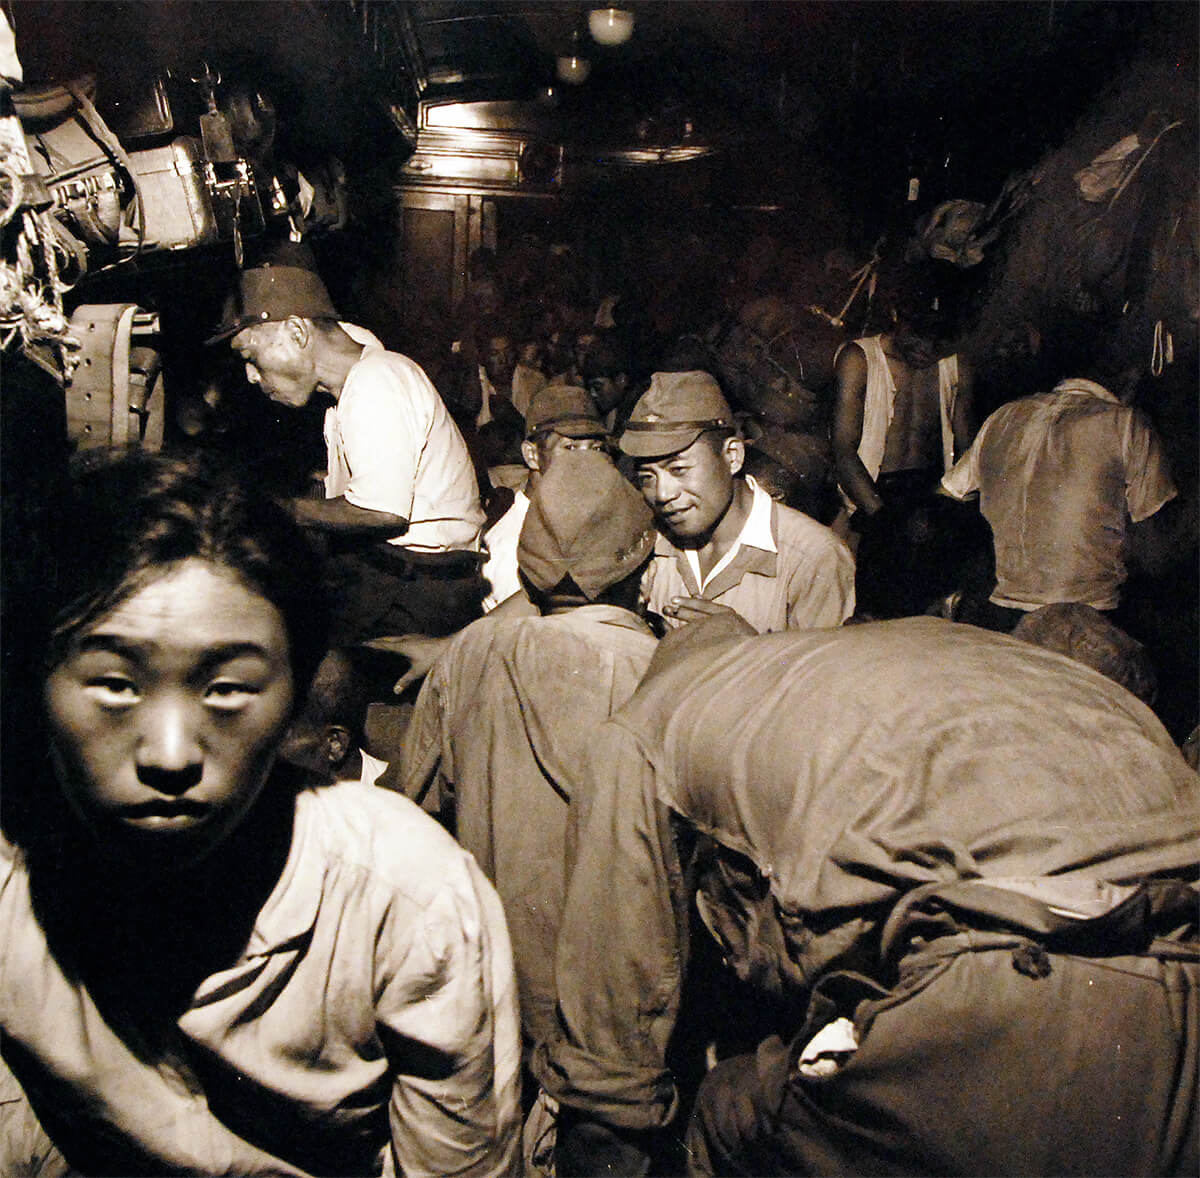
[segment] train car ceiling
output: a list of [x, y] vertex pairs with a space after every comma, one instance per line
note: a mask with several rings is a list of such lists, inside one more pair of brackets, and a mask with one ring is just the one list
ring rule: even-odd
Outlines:
[[[124, 102], [151, 77], [169, 72], [186, 81], [204, 61], [228, 77], [249, 77], [270, 92], [279, 111], [279, 144], [298, 162], [328, 152], [359, 168], [418, 149], [414, 177], [437, 172], [454, 141], [487, 157], [487, 135], [521, 139], [530, 151], [523, 167], [486, 166], [461, 178], [499, 184], [594, 179], [596, 161], [611, 167], [680, 162], [772, 137], [804, 144], [807, 151], [906, 166], [906, 155], [942, 162], [949, 146], [955, 173], [990, 161], [989, 178], [1030, 162], [1062, 132], [1162, 14], [1163, 5], [1082, 1], [1017, 4], [663, 2], [627, 1], [634, 33], [622, 46], [601, 46], [586, 31], [589, 5], [558, 0], [339, 0], [319, 4], [296, 0], [113, 0], [99, 5], [63, 0], [8, 0], [27, 83], [97, 73], [102, 105]], [[582, 84], [561, 81], [556, 64], [566, 54], [588, 62]], [[552, 167], [552, 156], [566, 161], [566, 173]]]
[[[390, 316], [412, 327], [421, 302], [451, 307], [463, 297], [471, 251], [518, 232], [571, 233], [602, 255], [610, 227], [650, 228], [670, 259], [695, 248], [685, 238], [716, 216], [811, 247], [816, 256], [847, 247], [858, 270], [881, 234], [911, 231], [916, 215], [937, 212], [953, 253], [972, 259], [995, 237], [982, 213], [1004, 217], [1037, 162], [1059, 146], [1138, 55], [1178, 53], [1179, 92], [1195, 105], [1196, 6], [1107, 0], [951, 3], [778, 0], [622, 0], [633, 30], [622, 44], [601, 44], [589, 31], [590, 4], [569, 0], [113, 0], [4, 0], [29, 91], [84, 82], [100, 116], [132, 154], [128, 183], [61, 197], [87, 275], [86, 301], [149, 301], [161, 309], [186, 290], [197, 323], [164, 316], [163, 331], [196, 335], [255, 237], [312, 236], [351, 225], [330, 278], [335, 298], [386, 331]], [[85, 239], [89, 209], [117, 193], [125, 202], [111, 241]], [[146, 204], [140, 218], [127, 206], [131, 186]]]

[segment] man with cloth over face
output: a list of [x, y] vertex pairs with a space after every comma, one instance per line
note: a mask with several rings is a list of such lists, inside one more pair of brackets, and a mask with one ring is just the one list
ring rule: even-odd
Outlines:
[[667, 635], [638, 691], [590, 743], [580, 799], [571, 809], [580, 847], [564, 911], [556, 967], [562, 1029], [538, 1047], [532, 1066], [545, 1091], [559, 1102], [558, 1175], [641, 1174], [680, 1102], [665, 1056], [678, 1016], [691, 898], [739, 980], [778, 1011], [780, 1036], [714, 1067], [700, 1087], [686, 1141], [690, 1174], [1196, 1174], [1200, 984], [1196, 883], [1200, 844], [1196, 777], [1148, 708], [1117, 684], [1066, 657], [988, 631], [932, 618], [911, 618], [824, 631], [750, 636], [727, 615]]
[[676, 626], [726, 608], [736, 611], [759, 632], [839, 626], [854, 611], [854, 560], [845, 544], [828, 528], [800, 512], [773, 501], [751, 478], [740, 474], [746, 453], [730, 408], [715, 379], [704, 371], [654, 373], [647, 391], [636, 404], [619, 440], [620, 449], [636, 461], [635, 481], [656, 516], [661, 533], [643, 590], [649, 609]]
[[490, 587], [483, 603], [484, 612], [489, 612], [521, 588], [518, 578], [517, 546], [532, 494], [557, 455], [578, 450], [605, 450], [608, 435], [587, 391], [578, 387], [550, 384], [535, 393], [528, 404], [525, 420], [525, 439], [521, 444], [521, 453], [529, 473], [525, 489], [516, 491], [512, 505], [484, 535], [487, 558], [482, 572]]
[[276, 403], [299, 409], [320, 392], [333, 399], [323, 426], [328, 456], [324, 499], [293, 498], [288, 505], [300, 523], [323, 534], [331, 550], [326, 569], [334, 611], [334, 643], [349, 644], [389, 633], [450, 634], [480, 615], [484, 592], [479, 554], [482, 513], [474, 471], [462, 437], [425, 372], [410, 358], [384, 350], [372, 334], [339, 319], [324, 285], [302, 255], [280, 253], [276, 261], [242, 271], [211, 344], [229, 337], [234, 352], [245, 362], [247, 379]]
[[516, 551], [521, 577], [541, 616], [481, 619], [454, 637], [425, 680], [406, 736], [401, 790], [433, 812], [444, 814], [502, 896], [514, 945], [524, 1030], [530, 1041], [548, 1036], [555, 1027], [554, 951], [568, 872], [565, 842], [568, 804], [577, 801], [580, 768], [588, 735], [634, 692], [657, 643], [637, 609], [640, 577], [655, 545], [652, 514], [605, 453], [562, 451], [533, 492]]

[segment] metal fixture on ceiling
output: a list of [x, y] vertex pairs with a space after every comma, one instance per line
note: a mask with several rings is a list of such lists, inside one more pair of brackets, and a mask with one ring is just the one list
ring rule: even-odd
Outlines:
[[368, 74], [377, 82], [369, 91], [389, 121], [410, 149], [415, 148], [417, 140], [416, 116], [420, 98], [428, 85], [427, 70], [408, 7], [379, 0], [349, 0], [344, 7], [328, 6], [322, 10], [327, 19], [341, 19], [343, 26], [347, 25], [363, 55]]

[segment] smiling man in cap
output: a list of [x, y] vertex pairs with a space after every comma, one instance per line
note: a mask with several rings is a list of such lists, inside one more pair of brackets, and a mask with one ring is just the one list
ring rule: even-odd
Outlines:
[[731, 409], [715, 379], [704, 371], [654, 373], [647, 391], [636, 404], [619, 441], [620, 450], [636, 460], [635, 481], [654, 512], [661, 532], [643, 590], [650, 609], [675, 626], [727, 608], [733, 609], [760, 632], [839, 626], [854, 610], [854, 560], [845, 544], [829, 529], [804, 514], [776, 502], [742, 471], [746, 451]]
[[371, 333], [339, 320], [325, 286], [303, 255], [292, 252], [241, 272], [212, 343], [227, 339], [245, 364], [247, 378], [276, 403], [299, 409], [320, 393], [333, 399], [324, 426], [328, 458], [324, 500], [294, 499], [288, 504], [302, 524], [327, 534], [332, 551], [327, 568], [335, 604], [335, 642], [349, 643], [381, 635], [408, 632], [443, 634], [453, 632], [479, 615], [483, 591], [479, 554], [482, 514], [473, 467], [462, 437], [425, 372], [410, 358], [385, 350]]

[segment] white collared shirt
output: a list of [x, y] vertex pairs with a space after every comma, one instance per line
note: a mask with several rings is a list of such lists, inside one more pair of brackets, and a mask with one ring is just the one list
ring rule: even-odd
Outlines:
[[757, 483], [752, 476], [746, 475], [745, 480], [753, 494], [751, 509], [734, 544], [716, 563], [706, 576], [701, 575], [697, 552], [692, 549], [683, 550], [701, 591], [725, 568], [730, 564], [743, 545], [774, 553], [778, 552], [771, 526], [773, 500]]
[[759, 631], [838, 626], [854, 612], [854, 559], [846, 545], [828, 528], [803, 513], [773, 501], [761, 488], [751, 482], [754, 493], [751, 511], [731, 552], [707, 575], [701, 588], [693, 551], [675, 547], [663, 532], [658, 535], [654, 554], [642, 581], [642, 598], [646, 607], [673, 627], [684, 623], [664, 612], [673, 598], [698, 596], [732, 608]]

